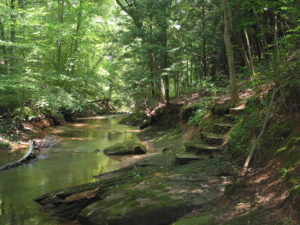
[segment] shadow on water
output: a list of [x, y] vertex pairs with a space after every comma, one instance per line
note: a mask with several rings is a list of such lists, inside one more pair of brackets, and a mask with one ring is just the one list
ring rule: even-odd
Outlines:
[[127, 132], [133, 128], [123, 125], [118, 124], [119, 117], [109, 116], [104, 118], [92, 119], [81, 119], [71, 124], [51, 128], [47, 130], [47, 134], [58, 136], [64, 141], [61, 146], [54, 149], [41, 159], [35, 162], [23, 165], [0, 173], [0, 225], [59, 225], [60, 223], [54, 219], [48, 217], [48, 215], [39, 211], [39, 205], [33, 200], [48, 192], [54, 191], [72, 186], [95, 181], [93, 176], [119, 168], [119, 162], [105, 156], [102, 152], [104, 148], [123, 141], [136, 138], [135, 132]]

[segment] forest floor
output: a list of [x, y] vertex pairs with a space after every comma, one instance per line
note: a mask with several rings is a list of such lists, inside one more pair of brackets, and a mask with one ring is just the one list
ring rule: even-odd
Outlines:
[[[216, 120], [214, 134], [201, 133], [197, 127], [188, 126], [182, 115], [190, 115], [190, 110], [197, 101], [201, 101], [201, 93], [195, 93], [182, 98], [183, 103], [177, 104], [187, 112], [180, 111], [180, 117], [177, 110], [160, 110], [160, 116], [156, 115], [153, 125], [145, 129], [138, 135], [142, 143], [146, 146], [147, 154], [123, 157], [123, 169], [97, 176], [98, 182], [79, 186], [44, 195], [37, 200], [45, 211], [62, 220], [78, 220], [82, 224], [95, 224], [150, 225], [163, 224], [186, 225], [216, 225], [220, 224], [235, 225], [262, 225], [300, 224], [296, 209], [288, 205], [289, 188], [286, 181], [282, 177], [279, 169], [284, 167], [283, 163], [276, 159], [266, 161], [263, 165], [252, 170], [245, 176], [240, 175], [241, 168], [230, 162], [223, 152], [223, 143], [220, 148], [214, 144], [224, 140], [229, 128], [228, 124], [218, 123], [223, 117]], [[249, 90], [242, 93], [245, 97], [252, 96]], [[167, 117], [178, 121], [172, 122]], [[243, 100], [240, 108], [245, 106]], [[221, 102], [226, 103], [226, 97]], [[226, 118], [233, 115], [226, 114]], [[176, 103], [182, 100], [177, 99]]]

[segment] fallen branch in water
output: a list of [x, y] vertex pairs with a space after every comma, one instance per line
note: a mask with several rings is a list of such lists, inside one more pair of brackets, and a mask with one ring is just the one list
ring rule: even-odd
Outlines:
[[25, 161], [29, 158], [33, 156], [32, 155], [34, 147], [33, 141], [29, 141], [29, 147], [27, 153], [20, 159], [14, 162], [9, 163], [1, 167], [0, 166], [0, 171], [2, 171], [19, 165]]

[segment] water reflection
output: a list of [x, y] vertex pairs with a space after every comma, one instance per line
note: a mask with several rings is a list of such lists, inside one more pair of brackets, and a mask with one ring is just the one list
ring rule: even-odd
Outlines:
[[4, 165], [8, 163], [16, 160], [21, 158], [25, 153], [28, 150], [24, 148], [25, 149], [19, 149], [15, 151], [11, 152], [4, 151], [0, 151], [0, 166]]
[[[112, 117], [99, 120], [86, 119], [80, 120], [76, 123], [53, 128], [47, 130], [51, 135], [55, 135], [63, 139], [63, 145], [51, 151], [47, 158], [34, 162], [9, 170], [0, 173], [0, 225], [56, 225], [61, 224], [54, 219], [49, 218], [48, 215], [40, 212], [39, 205], [32, 200], [48, 192], [72, 186], [94, 181], [93, 176], [115, 169], [119, 166], [117, 162], [105, 156], [102, 152], [104, 148], [119, 142], [130, 139], [136, 138], [134, 132], [126, 132], [130, 127], [118, 124], [118, 118]], [[98, 153], [94, 151], [100, 149]]]

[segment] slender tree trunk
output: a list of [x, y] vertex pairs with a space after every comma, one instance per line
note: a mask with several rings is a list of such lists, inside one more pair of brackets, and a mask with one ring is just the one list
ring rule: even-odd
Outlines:
[[257, 56], [258, 59], [262, 59], [262, 55], [263, 43], [260, 39], [255, 36], [254, 38], [254, 42], [253, 47], [255, 51], [254, 51], [256, 56]]
[[246, 40], [247, 46], [248, 56], [250, 69], [252, 70], [253, 75], [255, 75], [255, 70], [254, 66], [253, 59], [252, 55], [250, 42], [247, 30], [245, 29], [244, 28], [244, 32]]
[[[150, 79], [151, 79], [150, 83], [151, 91], [151, 96], [152, 98], [156, 97], [156, 92], [155, 71], [155, 62], [154, 53], [152, 49], [148, 49], [148, 66], [150, 74]], [[150, 24], [150, 35], [152, 41], [153, 33], [153, 28], [152, 24]], [[152, 23], [152, 18], [151, 16], [150, 20]]]
[[75, 67], [77, 56], [80, 39], [80, 33], [82, 21], [83, 7], [83, 0], [80, 0], [79, 11], [77, 17], [77, 21], [75, 33], [73, 43], [72, 42], [71, 57], [73, 62], [72, 66], [71, 73], [74, 73], [75, 71]]
[[257, 138], [254, 139], [250, 152], [244, 164], [242, 175], [246, 175], [248, 171], [250, 163], [254, 155], [258, 145], [265, 132], [266, 129], [270, 118], [275, 97], [275, 96], [277, 92], [277, 88], [274, 88], [272, 95], [271, 100], [269, 104], [268, 110], [265, 117], [262, 128]]
[[[15, 4], [16, 4], [15, 0], [11, 0], [10, 5], [10, 11], [11, 9], [10, 18], [10, 42], [13, 44], [15, 43], [16, 39], [16, 19]], [[8, 72], [11, 72], [14, 65], [15, 53], [15, 46], [13, 45], [10, 47], [9, 48], [9, 56], [7, 68], [8, 68]]]
[[[2, 61], [0, 61], [0, 65], [3, 65], [3, 73], [7, 73], [8, 71], [7, 72], [8, 67], [7, 69], [8, 64], [7, 57], [7, 49], [5, 45], [1, 45], [1, 49], [3, 57]], [[1, 19], [0, 20], [0, 39], [4, 41], [5, 39], [5, 33], [4, 26]]]
[[187, 55], [186, 68], [186, 80], [185, 85], [186, 83], [185, 87], [188, 87], [190, 85], [189, 82], [189, 59]]
[[253, 8], [253, 12], [255, 17], [260, 31], [262, 36], [262, 39], [264, 47], [268, 46], [267, 45], [267, 43], [264, 31], [263, 32], [263, 28], [259, 20], [256, 10]]
[[228, 0], [222, 0], [224, 8], [224, 23], [225, 27], [224, 32], [224, 39], [226, 47], [227, 52], [228, 64], [230, 76], [231, 90], [230, 89], [231, 95], [231, 99], [233, 103], [237, 102], [239, 98], [237, 88], [237, 81], [235, 68], [234, 53], [232, 44], [231, 40], [232, 30], [232, 15], [230, 7]]
[[[194, 76], [193, 71], [193, 56], [191, 56], [190, 65], [190, 70], [189, 68], [190, 72], [190, 85], [193, 86], [193, 74]], [[192, 47], [191, 49], [193, 49]]]
[[205, 14], [206, 14], [205, 10], [205, 6], [203, 4], [202, 9], [202, 33], [203, 37], [201, 38], [203, 38], [202, 43], [202, 58], [203, 62], [202, 60], [203, 66], [203, 74], [205, 78], [207, 75], [207, 65], [206, 48], [206, 27]]
[[176, 72], [174, 76], [174, 82], [175, 96], [178, 96], [179, 94], [179, 78], [178, 80], [179, 74]]
[[[201, 67], [203, 62], [202, 57], [200, 54], [197, 56], [196, 66], [197, 64], [196, 78], [197, 88], [199, 87], [199, 83], [201, 79], [202, 75], [201, 72], [202, 74]], [[203, 51], [202, 54], [203, 56]]]
[[151, 98], [152, 97], [154, 98], [156, 94], [155, 93], [155, 70], [154, 66], [155, 66], [153, 54], [154, 53], [150, 50], [148, 50], [148, 64], [150, 75], [150, 79], [151, 79], [150, 83], [151, 91], [150, 89], [151, 94]]
[[239, 32], [236, 39], [239, 43], [240, 47], [239, 46], [240, 52], [241, 56], [242, 55], [244, 63], [244, 65], [250, 68], [250, 64], [247, 52], [245, 46], [243, 42], [243, 40]]
[[167, 33], [168, 27], [167, 23], [168, 23], [165, 19], [162, 33], [162, 45], [164, 49], [163, 48], [162, 60], [162, 64], [161, 73], [162, 71], [161, 78], [161, 101], [167, 104], [169, 104], [169, 78], [168, 73], [166, 70], [168, 67], [168, 52]]
[[[57, 42], [57, 68], [60, 72], [61, 71], [63, 70], [62, 47], [63, 42], [62, 39], [58, 39]], [[59, 23], [63, 24], [64, 22], [64, 0], [58, 0], [58, 19]]]
[[278, 16], [276, 12], [274, 15], [274, 54], [273, 67], [275, 78], [275, 83], [278, 88], [279, 85], [281, 72], [280, 63], [280, 59], [278, 43]]

